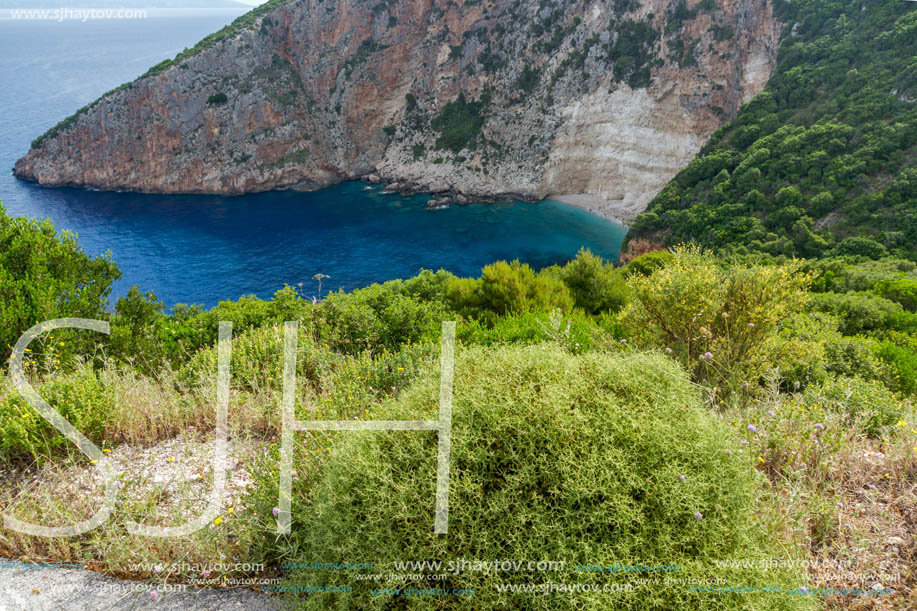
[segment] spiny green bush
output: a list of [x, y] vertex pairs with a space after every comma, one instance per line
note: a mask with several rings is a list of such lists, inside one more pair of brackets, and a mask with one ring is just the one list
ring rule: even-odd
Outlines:
[[[73, 374], [51, 379], [40, 385], [34, 385], [36, 392], [71, 424], [97, 445], [101, 442], [107, 421], [113, 413], [114, 399], [111, 389], [104, 384], [90, 368], [83, 368]], [[69, 446], [75, 448], [72, 443], [36, 412], [14, 388], [10, 387], [7, 394], [0, 402], [0, 457], [6, 461], [28, 459], [42, 460], [54, 455]]]
[[850, 335], [885, 329], [890, 316], [902, 310], [899, 304], [874, 294], [862, 292], [840, 294], [834, 293], [824, 293], [814, 295], [809, 307], [814, 311], [826, 312], [836, 315], [840, 320], [840, 328], [843, 334]]
[[[565, 568], [550, 574], [457, 572], [434, 584], [435, 588], [474, 588], [474, 596], [399, 597], [371, 592], [385, 587], [431, 586], [342, 576], [339, 571], [292, 571], [289, 585], [308, 587], [347, 583], [354, 588], [345, 593], [314, 592], [292, 601], [307, 609], [498, 609], [649, 608], [766, 609], [811, 608], [811, 600], [786, 595], [698, 593], [682, 587], [610, 593], [601, 592], [601, 584], [618, 581], [611, 574], [576, 572], [574, 564], [608, 563], [619, 559], [680, 565], [679, 578], [726, 577], [727, 583], [799, 585], [799, 576], [751, 569], [719, 569], [714, 560], [756, 557], [772, 552], [763, 528], [754, 522], [755, 493], [759, 482], [748, 455], [727, 451], [729, 435], [719, 419], [701, 406], [697, 392], [677, 364], [656, 353], [571, 355], [557, 346], [541, 346], [459, 350], [456, 359], [453, 408], [448, 536], [433, 534], [437, 448], [436, 435], [429, 432], [353, 432], [324, 459], [320, 481], [304, 502], [295, 497], [292, 534], [278, 542], [281, 556], [292, 562], [373, 562], [372, 573], [385, 573], [396, 560], [470, 559], [565, 560]], [[375, 417], [386, 420], [429, 419], [438, 413], [439, 381], [435, 375], [421, 379], [396, 401], [385, 404]], [[599, 591], [567, 596], [548, 596], [498, 591], [497, 583], [538, 584], [545, 582], [599, 584]]]
[[808, 277], [795, 271], [792, 266], [745, 266], [721, 267], [711, 253], [692, 247], [677, 247], [672, 262], [649, 276], [633, 275], [628, 282], [635, 295], [621, 315], [621, 321], [629, 336], [639, 345], [666, 349], [698, 378], [734, 391], [744, 383], [756, 381], [780, 355], [783, 347], [777, 337], [777, 326], [784, 318], [801, 309], [807, 298], [805, 291]]

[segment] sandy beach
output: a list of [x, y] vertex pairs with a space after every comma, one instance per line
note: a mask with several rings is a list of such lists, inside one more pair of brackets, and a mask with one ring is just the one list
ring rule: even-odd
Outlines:
[[607, 200], [599, 196], [591, 194], [557, 194], [548, 196], [544, 199], [570, 204], [626, 226], [636, 218], [640, 211], [627, 206], [620, 200]]

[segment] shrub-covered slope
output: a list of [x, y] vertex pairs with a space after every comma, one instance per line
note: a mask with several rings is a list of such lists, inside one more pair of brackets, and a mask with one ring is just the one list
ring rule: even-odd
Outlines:
[[[808, 609], [813, 601], [787, 593], [800, 579], [784, 571], [769, 574], [759, 568], [722, 570], [713, 561], [761, 556], [767, 549], [754, 518], [757, 481], [748, 453], [733, 453], [726, 426], [700, 403], [700, 394], [681, 369], [661, 354], [591, 355], [577, 357], [558, 347], [543, 346], [464, 350], [457, 355], [452, 430], [449, 536], [433, 534], [437, 437], [429, 432], [354, 433], [332, 454], [310, 510], [296, 517], [308, 526], [285, 543], [304, 557], [354, 558], [380, 568], [401, 560], [445, 559], [512, 560], [564, 560], [562, 570], [500, 573], [499, 577], [476, 570], [452, 570], [446, 579], [408, 586], [473, 591], [474, 595], [407, 599], [411, 609], [455, 609], [696, 608], [719, 609]], [[723, 578], [747, 586], [764, 586], [780, 581], [785, 595], [693, 593], [688, 587], [645, 588], [632, 584], [633, 576], [578, 572], [576, 567], [635, 557], [650, 565], [678, 565], [672, 576], [684, 579]], [[301, 602], [309, 609], [390, 609], [404, 596], [395, 592], [405, 584], [373, 578], [358, 581], [350, 574], [351, 592], [320, 595], [318, 588]], [[434, 417], [438, 409], [439, 378], [430, 377], [413, 387], [398, 401], [384, 407], [377, 418], [398, 420]], [[322, 587], [346, 582], [338, 572], [308, 570], [292, 575], [297, 585]], [[531, 596], [546, 582], [581, 584], [579, 594]], [[506, 585], [535, 588], [516, 592]]]
[[630, 236], [654, 239], [669, 244], [690, 240], [727, 251], [810, 257], [828, 254], [863, 254], [876, 257], [889, 253], [917, 259], [917, 3], [868, 0], [854, 3], [831, 0], [775, 0], [775, 10], [785, 25], [776, 72], [763, 92], [742, 108], [736, 120], [716, 132], [698, 156], [651, 203], [647, 211], [635, 220]]

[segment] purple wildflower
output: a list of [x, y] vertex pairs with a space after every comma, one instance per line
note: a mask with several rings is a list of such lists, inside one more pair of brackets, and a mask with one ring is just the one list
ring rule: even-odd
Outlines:
[[824, 430], [824, 425], [820, 423], [815, 424], [815, 428], [820, 430]]
[[680, 475], [678, 479], [679, 479], [680, 482], [684, 482], [686, 480], [686, 476], [684, 475]]
[[745, 446], [746, 445], [748, 444], [748, 441], [743, 439], [742, 441], [741, 439], [741, 445]]
[[699, 521], [700, 520], [703, 518], [703, 514], [700, 512], [696, 512], [694, 515], [695, 519]]
[[278, 507], [274, 507], [272, 510], [272, 514], [275, 516], [277, 516], [278, 515], [280, 511]]
[[151, 594], [149, 595], [151, 600], [157, 600], [158, 598], [158, 593], [154, 591], [149, 593]]
[[769, 410], [768, 413], [769, 416], [774, 417], [775, 417], [775, 414], [773, 410]]
[[747, 429], [748, 431], [753, 433], [757, 432], [755, 425], [751, 424], [750, 423], [747, 427]]
[[702, 358], [703, 358], [706, 360], [710, 360], [713, 358], [713, 354], [711, 352], [707, 351], [708, 352], [705, 352]]

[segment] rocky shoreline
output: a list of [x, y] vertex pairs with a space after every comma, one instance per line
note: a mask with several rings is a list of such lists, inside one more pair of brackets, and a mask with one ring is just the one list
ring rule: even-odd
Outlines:
[[[694, 10], [673, 30], [667, 18], [676, 0], [581, 4], [563, 0], [554, 13], [533, 0], [511, 3], [450, 3], [437, 0], [356, 1], [352, 3], [293, 2], [276, 6], [218, 41], [110, 92], [39, 137], [14, 169], [15, 176], [44, 185], [169, 194], [200, 193], [233, 195], [283, 189], [315, 190], [348, 180], [370, 180], [402, 194], [430, 193], [436, 207], [467, 202], [559, 200], [623, 223], [631, 222], [669, 181], [695, 157], [710, 134], [764, 87], [775, 65], [780, 27], [767, 0], [729, 0]], [[674, 36], [694, 50], [690, 64], [666, 41]], [[717, 38], [711, 33], [715, 27], [735, 35]], [[519, 23], [539, 24], [533, 32]]]

